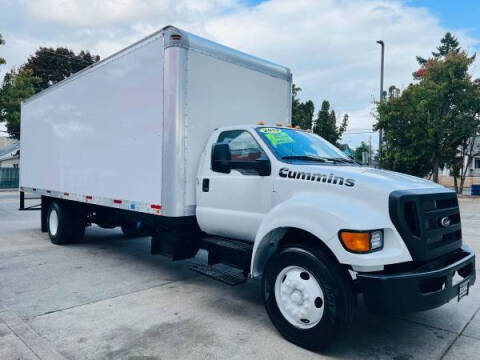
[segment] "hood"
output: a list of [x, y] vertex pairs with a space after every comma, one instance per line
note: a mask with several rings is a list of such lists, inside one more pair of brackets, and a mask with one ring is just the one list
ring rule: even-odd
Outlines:
[[356, 186], [369, 187], [376, 190], [392, 191], [396, 190], [419, 189], [437, 189], [441, 192], [448, 191], [452, 191], [447, 188], [425, 179], [401, 173], [386, 170], [357, 166], [339, 166], [317, 165], [292, 165], [284, 167], [294, 170], [314, 174], [331, 174], [335, 176], [340, 176], [346, 179], [353, 179]]
[[372, 168], [363, 168], [362, 176], [367, 180], [368, 179], [381, 182], [392, 186], [392, 188], [399, 189], [435, 188], [437, 188], [440, 190], [448, 190], [447, 188], [431, 181], [421, 178], [405, 174], [392, 171], [378, 169]]

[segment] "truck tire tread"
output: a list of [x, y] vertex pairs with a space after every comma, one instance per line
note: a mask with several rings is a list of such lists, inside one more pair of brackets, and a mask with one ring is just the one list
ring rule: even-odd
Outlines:
[[[293, 343], [313, 351], [319, 351], [330, 345], [343, 332], [350, 326], [356, 316], [356, 295], [351, 278], [346, 269], [319, 248], [306, 244], [289, 244], [288, 246], [280, 248], [269, 260], [266, 266], [263, 281], [262, 292], [267, 312], [274, 325], [285, 338]], [[326, 312], [318, 324], [312, 328], [305, 330], [296, 328], [283, 317], [277, 306], [274, 293], [274, 283], [278, 270], [289, 265], [296, 265], [295, 261], [300, 261], [312, 271], [320, 283], [325, 295]]]

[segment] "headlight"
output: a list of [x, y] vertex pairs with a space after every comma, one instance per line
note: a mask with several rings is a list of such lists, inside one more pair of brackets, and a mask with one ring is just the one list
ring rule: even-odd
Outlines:
[[350, 230], [341, 230], [339, 233], [339, 238], [342, 244], [346, 250], [351, 252], [358, 253], [367, 253], [379, 250], [383, 248], [383, 230], [360, 231]]

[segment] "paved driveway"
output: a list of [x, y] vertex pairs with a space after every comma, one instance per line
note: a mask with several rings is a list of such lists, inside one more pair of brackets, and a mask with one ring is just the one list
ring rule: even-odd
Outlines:
[[[316, 359], [327, 358], [350, 359], [480, 359], [480, 282], [471, 289], [470, 295], [459, 303], [455, 300], [438, 309], [401, 317], [384, 317], [368, 313], [361, 307], [358, 321], [352, 330], [330, 349], [321, 355], [309, 352], [283, 340], [271, 324], [264, 310], [258, 284], [253, 281], [233, 288], [188, 270], [191, 262], [171, 262], [159, 256], [149, 256], [149, 238], [126, 240], [118, 230], [87, 229], [84, 243], [67, 246], [55, 246], [50, 243], [46, 234], [39, 232], [39, 211], [19, 212], [16, 194], [2, 192], [0, 196], [0, 359], [251, 359]], [[464, 242], [480, 253], [480, 200], [461, 199]]]

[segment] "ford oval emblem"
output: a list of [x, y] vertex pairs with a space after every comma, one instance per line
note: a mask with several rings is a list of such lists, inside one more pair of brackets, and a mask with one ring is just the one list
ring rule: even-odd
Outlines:
[[451, 224], [451, 219], [447, 216], [443, 217], [440, 221], [441, 225], [444, 227], [449, 227]]

